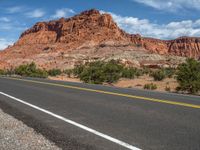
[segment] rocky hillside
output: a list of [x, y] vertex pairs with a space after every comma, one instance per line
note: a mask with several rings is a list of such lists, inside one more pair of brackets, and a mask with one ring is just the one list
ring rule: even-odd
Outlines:
[[178, 56], [193, 57], [199, 59], [200, 57], [200, 38], [183, 37], [173, 40], [167, 41], [150, 38], [142, 37], [138, 34], [134, 35], [129, 34], [120, 29], [109, 14], [102, 14], [97, 10], [92, 9], [92, 10], [82, 12], [82, 13], [71, 18], [62, 18], [58, 20], [46, 22], [37, 22], [34, 26], [23, 33], [15, 44], [1, 52], [0, 53], [0, 68], [11, 68], [24, 63], [35, 61], [39, 67], [48, 69], [51, 68], [59, 68], [63, 69], [68, 68], [72, 68], [74, 65], [88, 61], [115, 59], [119, 59], [125, 63], [138, 66], [145, 65], [163, 64], [168, 65], [175, 65], [185, 59]]

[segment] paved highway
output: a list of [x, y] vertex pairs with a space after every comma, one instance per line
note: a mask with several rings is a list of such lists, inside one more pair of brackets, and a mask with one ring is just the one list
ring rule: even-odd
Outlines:
[[45, 79], [16, 78], [0, 77], [0, 108], [19, 119], [57, 144], [64, 149], [82, 149], [117, 150], [129, 149], [136, 150], [140, 149], [149, 150], [200, 150], [200, 97], [147, 91], [143, 90], [130, 89], [126, 89], [95, 85], [57, 81], [43, 80]]

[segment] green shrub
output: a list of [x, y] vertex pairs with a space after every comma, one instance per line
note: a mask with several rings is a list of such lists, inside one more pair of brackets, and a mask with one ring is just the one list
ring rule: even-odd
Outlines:
[[[15, 67], [14, 73], [21, 76], [32, 77], [46, 78], [48, 75], [48, 74], [45, 70], [37, 69], [35, 63], [32, 62], [31, 64], [21, 65], [16, 68]], [[13, 72], [10, 73], [13, 74]]]
[[142, 71], [144, 75], [145, 73], [147, 75], [152, 73], [152, 70], [150, 68], [144, 67]]
[[103, 73], [105, 77], [105, 82], [109, 83], [113, 83], [119, 80], [121, 76], [121, 73], [123, 69], [123, 66], [119, 64], [120, 63], [114, 60], [112, 60], [104, 64], [102, 70], [103, 68]]
[[174, 77], [172, 76], [175, 75], [176, 70], [172, 68], [167, 68], [163, 69], [164, 72], [166, 77], [170, 78]]
[[157, 85], [156, 84], [150, 83], [151, 84], [146, 84], [144, 85], [144, 89], [153, 90], [157, 89]]
[[5, 71], [0, 69], [0, 75], [5, 75], [6, 72]]
[[108, 62], [100, 62], [100, 61], [89, 63], [84, 66], [79, 66], [74, 69], [74, 72], [76, 75], [78, 77], [83, 81], [87, 83], [101, 84], [104, 82], [111, 83], [115, 82], [119, 80], [122, 74], [123, 66], [118, 63], [120, 62], [113, 60], [112, 60]]
[[134, 78], [136, 75], [136, 69], [134, 68], [124, 68], [122, 72], [122, 77], [125, 78], [134, 79]]
[[68, 74], [66, 75], [70, 78], [72, 76], [73, 72], [73, 70], [71, 69], [66, 69], [68, 70], [64, 70], [64, 74]]
[[63, 72], [59, 69], [52, 69], [48, 71], [48, 74], [51, 76], [56, 76], [61, 74]]
[[11, 69], [7, 70], [5, 70], [4, 73], [4, 75], [11, 75], [15, 74], [15, 70]]
[[194, 94], [199, 92], [200, 90], [200, 62], [197, 61], [193, 59], [187, 59], [186, 63], [180, 64], [178, 67], [177, 76], [177, 80], [179, 84], [178, 88], [177, 86], [177, 91], [183, 91], [188, 92]]
[[136, 72], [135, 76], [136, 74], [136, 78], [137, 77], [144, 75], [143, 69], [139, 69], [135, 68]]
[[171, 90], [171, 88], [167, 86], [165, 87], [165, 91], [166, 91], [170, 92]]
[[103, 71], [103, 63], [99, 62], [92, 62], [94, 63], [90, 63], [89, 66], [83, 67], [83, 71], [79, 74], [81, 75], [77, 75], [81, 78], [79, 79], [87, 83], [100, 84], [101, 84], [105, 81], [105, 77]]
[[83, 71], [86, 65], [79, 65], [75, 66], [75, 68], [73, 70], [73, 75], [76, 77], [80, 77], [80, 75]]
[[158, 70], [153, 72], [152, 71], [151, 75], [154, 79], [156, 81], [162, 81], [166, 76], [164, 71], [162, 70]]

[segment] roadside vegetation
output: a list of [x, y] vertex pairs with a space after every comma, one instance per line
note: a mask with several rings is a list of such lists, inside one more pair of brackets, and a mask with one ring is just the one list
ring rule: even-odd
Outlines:
[[48, 75], [50, 76], [54, 76], [61, 75], [62, 71], [59, 69], [52, 69], [48, 71]]
[[178, 70], [176, 74], [177, 76], [176, 78], [179, 84], [178, 88], [177, 86], [177, 91], [181, 91], [186, 92], [193, 94], [200, 92], [200, 62], [197, 61], [193, 59], [189, 59], [186, 61], [187, 62], [182, 64], [176, 69]]
[[19, 67], [15, 68], [14, 73], [17, 75], [28, 77], [34, 77], [43, 78], [47, 78], [48, 76], [48, 75], [47, 71], [40, 69], [37, 68], [35, 64], [35, 63], [32, 62], [32, 63], [24, 65], [20, 65]]
[[5, 71], [0, 69], [0, 75], [5, 75]]
[[[196, 94], [200, 92], [200, 62], [193, 59], [189, 59], [184, 63], [179, 65], [176, 69], [172, 68], [162, 68], [158, 69], [142, 68], [141, 69], [132, 67], [126, 67], [118, 62], [120, 61], [113, 60], [106, 62], [98, 61], [75, 66], [74, 69], [70, 69], [64, 70], [56, 69], [46, 70], [40, 69], [33, 63], [18, 66], [17, 68], [10, 70], [0, 70], [0, 75], [13, 75], [13, 74], [22, 76], [27, 77], [31, 77], [46, 78], [50, 76], [54, 77], [60, 75], [65, 75], [69, 78], [77, 78], [86, 83], [98, 84], [102, 84], [106, 83], [109, 84], [113, 84], [117, 82], [122, 78], [127, 79], [136, 79], [142, 76], [147, 76], [152, 77], [154, 81], [144, 85], [143, 88], [150, 90], [155, 90], [159, 87], [154, 83], [160, 82], [168, 78], [176, 79], [178, 83], [178, 87], [176, 88], [177, 92], [182, 92], [187, 93]], [[170, 86], [167, 83], [164, 90], [170, 92], [171, 90]]]
[[157, 85], [152, 83], [148, 84], [146, 84], [144, 85], [144, 89], [151, 90], [156, 90], [157, 89]]
[[118, 62], [119, 61], [112, 60], [108, 62], [101, 62], [99, 61], [85, 64], [85, 65], [76, 66], [73, 71], [73, 74], [81, 80], [87, 83], [91, 83], [98, 84], [107, 83], [111, 84], [117, 82], [120, 78], [124, 78], [133, 79], [136, 77], [138, 77], [144, 74], [143, 70], [141, 69], [133, 68], [129, 68], [125, 67]]

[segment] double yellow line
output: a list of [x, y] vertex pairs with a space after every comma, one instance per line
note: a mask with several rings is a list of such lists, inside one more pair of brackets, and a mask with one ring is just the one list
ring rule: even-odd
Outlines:
[[25, 81], [25, 82], [41, 84], [45, 85], [49, 85], [53, 86], [62, 87], [66, 88], [79, 90], [93, 92], [105, 94], [111, 95], [124, 97], [140, 100], [150, 101], [152, 102], [163, 103], [173, 105], [175, 105], [187, 107], [198, 109], [200, 109], [200, 105], [192, 104], [181, 102], [172, 101], [168, 100], [163, 100], [154, 98], [150, 98], [141, 96], [137, 96], [133, 95], [118, 93], [114, 92], [110, 92], [101, 90], [97, 90], [86, 88], [74, 86], [66, 85], [55, 83], [44, 82], [40, 81], [32, 80], [23, 79], [8, 77], [2, 77], [4, 78], [14, 80]]

